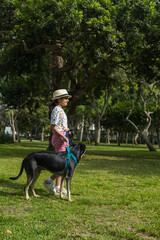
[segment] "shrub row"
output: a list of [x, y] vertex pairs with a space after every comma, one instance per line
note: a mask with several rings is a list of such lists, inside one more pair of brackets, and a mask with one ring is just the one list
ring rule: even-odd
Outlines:
[[0, 144], [11, 143], [15, 142], [13, 141], [13, 137], [7, 134], [4, 134], [0, 133]]

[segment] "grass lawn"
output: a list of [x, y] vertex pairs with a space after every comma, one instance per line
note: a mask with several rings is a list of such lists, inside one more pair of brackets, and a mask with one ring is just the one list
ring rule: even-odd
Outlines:
[[160, 239], [160, 149], [155, 152], [151, 152], [144, 146], [130, 146], [132, 145], [118, 147], [115, 145], [102, 145], [98, 147], [87, 144], [87, 150], [85, 156], [80, 162], [76, 170], [72, 180], [72, 198], [73, 202], [68, 202], [67, 198], [61, 199], [47, 192], [42, 183], [45, 178], [50, 176], [50, 173], [43, 170], [35, 186], [36, 193], [40, 195], [40, 198], [34, 198], [31, 192], [30, 194], [32, 201], [26, 201], [23, 189], [26, 181], [26, 176], [25, 171], [18, 180], [13, 181], [8, 178], [17, 176], [19, 172], [22, 160], [26, 155], [32, 152], [46, 150], [48, 143], [32, 142], [25, 142], [18, 144], [0, 145], [0, 210], [1, 214], [0, 219], [0, 239], [25, 240], [39, 240], [80, 239], [131, 240], [147, 240]]

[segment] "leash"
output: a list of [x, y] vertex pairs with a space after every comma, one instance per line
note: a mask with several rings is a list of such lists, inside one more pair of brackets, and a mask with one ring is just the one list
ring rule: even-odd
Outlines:
[[67, 137], [69, 140], [69, 145], [74, 142], [73, 141], [69, 136], [70, 136], [69, 133], [71, 130], [69, 130], [68, 132], [67, 130], [65, 137]]
[[[77, 166], [77, 158], [70, 152], [70, 148], [68, 145], [66, 148], [67, 156], [65, 166], [65, 176], [67, 173], [67, 171], [70, 159], [72, 157], [74, 161], [76, 166]], [[70, 136], [69, 135], [68, 130], [66, 133], [66, 137]]]
[[74, 161], [76, 166], [77, 166], [77, 158], [70, 152], [70, 148], [68, 145], [66, 148], [67, 156], [65, 166], [65, 176], [67, 173], [67, 171], [70, 159], [72, 157]]

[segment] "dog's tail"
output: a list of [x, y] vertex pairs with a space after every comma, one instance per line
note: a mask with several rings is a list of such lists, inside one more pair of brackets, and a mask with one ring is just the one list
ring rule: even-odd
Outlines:
[[22, 163], [20, 172], [17, 177], [10, 177], [11, 180], [16, 180], [22, 175], [24, 166], [24, 160]]

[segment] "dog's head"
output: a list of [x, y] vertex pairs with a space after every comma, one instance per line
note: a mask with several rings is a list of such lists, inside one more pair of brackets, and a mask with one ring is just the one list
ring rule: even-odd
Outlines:
[[72, 146], [73, 151], [78, 151], [81, 159], [84, 154], [86, 150], [86, 145], [85, 144], [77, 143], [78, 144], [73, 143]]
[[83, 156], [86, 150], [86, 145], [84, 144], [80, 144], [81, 158]]

